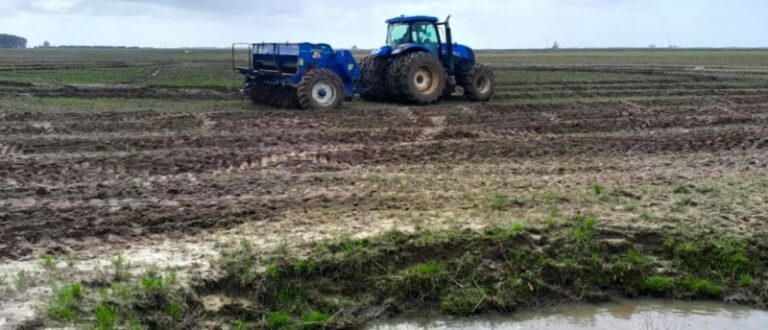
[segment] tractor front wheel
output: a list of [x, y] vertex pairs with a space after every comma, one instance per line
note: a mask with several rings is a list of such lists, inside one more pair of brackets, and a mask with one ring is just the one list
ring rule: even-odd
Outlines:
[[495, 92], [495, 75], [487, 65], [483, 64], [476, 64], [462, 80], [462, 85], [464, 88], [465, 94], [471, 101], [476, 102], [478, 101], [483, 102], [490, 100]]
[[389, 82], [390, 88], [394, 90], [401, 100], [408, 103], [421, 104], [429, 104], [438, 101], [443, 95], [446, 83], [446, 77], [445, 72], [439, 60], [430, 54], [425, 52], [415, 52], [398, 57], [394, 62], [390, 70]]
[[319, 110], [339, 108], [345, 96], [345, 92], [342, 81], [336, 74], [329, 70], [325, 69], [315, 69], [305, 74], [305, 75], [297, 87], [299, 105], [301, 109], [321, 109]]

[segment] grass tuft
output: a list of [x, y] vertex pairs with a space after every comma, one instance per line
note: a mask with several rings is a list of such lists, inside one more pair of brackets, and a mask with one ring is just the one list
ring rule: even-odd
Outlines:
[[130, 278], [130, 272], [129, 270], [130, 264], [123, 255], [118, 255], [113, 258], [111, 262], [113, 267], [113, 277], [115, 281], [122, 281], [126, 280]]
[[99, 304], [95, 311], [96, 315], [96, 321], [95, 328], [99, 330], [111, 330], [116, 329], [118, 317], [117, 312], [113, 309], [103, 304]]
[[237, 248], [230, 250], [222, 250], [218, 259], [215, 263], [220, 270], [229, 278], [237, 279], [237, 282], [241, 285], [245, 285], [253, 280], [258, 275], [254, 268], [253, 251], [253, 246], [252, 242], [246, 239], [241, 239]]
[[715, 284], [708, 280], [704, 279], [687, 279], [680, 281], [681, 287], [688, 289], [692, 293], [697, 296], [705, 297], [710, 298], [716, 298], [720, 297], [723, 293], [723, 288]]
[[597, 219], [595, 217], [578, 215], [572, 218], [572, 222], [574, 222], [574, 228], [572, 233], [574, 241], [579, 245], [583, 245], [587, 244], [591, 242], [594, 235], [595, 227], [597, 223]]
[[79, 311], [79, 307], [83, 293], [81, 283], [73, 283], [56, 289], [54, 291], [54, 299], [47, 307], [47, 315], [52, 319], [62, 321], [72, 321], [77, 318]]
[[468, 288], [464, 289], [456, 289], [441, 299], [440, 309], [449, 314], [458, 315], [470, 315], [482, 311], [485, 307], [488, 301], [488, 297], [482, 288]]
[[751, 286], [754, 282], [754, 280], [751, 275], [745, 274], [743, 274], [739, 276], [739, 278], [738, 283], [743, 286]]
[[643, 281], [641, 285], [641, 289], [647, 293], [656, 296], [666, 296], [670, 294], [674, 291], [675, 287], [675, 281], [673, 278], [660, 276], [653, 276], [647, 278]]
[[414, 272], [423, 275], [433, 275], [438, 274], [444, 271], [446, 267], [443, 263], [435, 261], [435, 262], [424, 263], [416, 265], [412, 268]]
[[678, 194], [690, 194], [695, 187], [696, 187], [693, 183], [687, 182], [688, 183], [683, 183], [678, 185], [673, 189], [673, 193]]
[[491, 235], [498, 240], [505, 241], [513, 239], [517, 237], [522, 233], [525, 228], [524, 224], [518, 223], [511, 223], [507, 228], [501, 227], [496, 227], [488, 229], [487, 233]]
[[55, 264], [55, 260], [52, 256], [48, 255], [46, 255], [41, 259], [41, 263], [40, 261], [42, 267], [47, 270], [51, 270], [55, 269], [56, 265]]
[[596, 183], [591, 186], [591, 188], [592, 192], [597, 196], [601, 195], [605, 190], [606, 189], [605, 186], [602, 185], [598, 183]]
[[496, 211], [502, 211], [507, 209], [510, 203], [510, 200], [508, 195], [504, 194], [497, 194], [490, 198], [488, 202], [488, 204], [489, 208]]
[[330, 318], [328, 314], [316, 311], [313, 311], [301, 317], [301, 321], [307, 325], [307, 326], [314, 325], [319, 325], [319, 324], [327, 322]]
[[375, 175], [369, 175], [366, 177], [366, 181], [372, 184], [378, 184], [383, 182], [384, 180], [381, 176]]
[[26, 271], [20, 270], [22, 271], [17, 272], [17, 273], [14, 279], [14, 286], [16, 290], [21, 291], [27, 288], [32, 284], [32, 280]]
[[291, 324], [291, 316], [287, 313], [279, 311], [281, 312], [275, 312], [271, 313], [266, 316], [266, 323], [267, 327], [273, 329], [282, 328], [287, 326]]

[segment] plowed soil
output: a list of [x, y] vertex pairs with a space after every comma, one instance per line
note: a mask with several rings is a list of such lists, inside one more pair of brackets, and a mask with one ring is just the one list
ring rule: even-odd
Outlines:
[[[224, 228], [250, 221], [264, 221], [288, 209], [362, 197], [347, 193], [355, 184], [354, 180], [336, 179], [329, 183], [327, 177], [313, 175], [363, 167], [432, 164], [480, 164], [514, 162], [566, 163], [584, 155], [601, 159], [628, 155], [646, 157], [740, 151], [764, 167], [768, 145], [768, 97], [765, 89], [686, 85], [589, 83], [566, 86], [562, 84], [515, 86], [507, 83], [499, 87], [538, 98], [561, 97], [565, 95], [594, 96], [696, 96], [691, 99], [650, 99], [631, 101], [610, 101], [579, 104], [523, 105], [448, 103], [426, 108], [391, 106], [376, 110], [354, 110], [355, 101], [342, 111], [316, 112], [225, 110], [196, 113], [147, 111], [70, 113], [5, 111], [0, 114], [0, 179], [0, 258], [22, 258], [40, 246], [52, 252], [86, 248], [77, 242], [85, 237], [115, 240], [137, 238], [150, 234], [192, 235], [203, 229]], [[187, 95], [191, 92], [129, 88], [82, 87], [66, 89], [27, 88], [35, 96], [92, 96], [155, 97]], [[221, 92], [206, 91], [201, 97], [220, 98]], [[23, 87], [6, 88], [4, 93], [18, 93]], [[516, 94], [502, 94], [501, 98], [514, 98]]]

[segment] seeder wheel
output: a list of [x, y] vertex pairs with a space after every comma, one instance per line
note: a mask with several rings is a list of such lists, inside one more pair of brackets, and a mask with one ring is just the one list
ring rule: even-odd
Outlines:
[[336, 74], [329, 70], [323, 69], [318, 69], [307, 72], [298, 85], [297, 91], [299, 108], [304, 109], [331, 109], [338, 108], [345, 97], [345, 91], [341, 80]]

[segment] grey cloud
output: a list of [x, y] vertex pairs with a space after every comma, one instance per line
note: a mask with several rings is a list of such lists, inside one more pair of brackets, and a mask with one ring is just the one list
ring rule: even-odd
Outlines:
[[[196, 0], [192, 1], [184, 0], [6, 0], [15, 11], [39, 14], [67, 14], [72, 15], [79, 14], [112, 15], [137, 14], [152, 15], [157, 11], [163, 12], [184, 12], [205, 15], [288, 15], [306, 14], [310, 16], [319, 10], [318, 15], [336, 12], [355, 13], [371, 11], [391, 10], [395, 8], [431, 8], [439, 10], [447, 7], [445, 1], [435, 0], [418, 1], [406, 0], [334, 0], [330, 1], [304, 0], [275, 1], [221, 0]], [[492, 0], [485, 3], [491, 5], [506, 3], [499, 0]], [[584, 1], [607, 1], [605, 0], [580, 0]]]
[[0, 0], [0, 31], [18, 31], [36, 44], [48, 39], [57, 43], [86, 44], [91, 43], [145, 45], [221, 45], [231, 40], [263, 40], [322, 41], [337, 45], [372, 47], [382, 42], [384, 32], [383, 19], [402, 14], [426, 14], [442, 17], [453, 14], [457, 39], [477, 47], [514, 48], [541, 47], [548, 40], [557, 40], [567, 46], [641, 46], [653, 43], [664, 44], [670, 35], [678, 44], [688, 46], [725, 45], [762, 45], [768, 25], [762, 14], [768, 10], [768, 3], [764, 0], [678, 0], [346, 0], [75, 0]]
[[[6, 0], [12, 9], [29, 13], [48, 14], [120, 14], [126, 11], [130, 13], [142, 12], [151, 16], [152, 12], [146, 10], [161, 8], [181, 12], [192, 12], [211, 15], [222, 14], [253, 14], [264, 15], [287, 14], [309, 8], [318, 2], [308, 0], [274, 1], [213, 0], [197, 0], [193, 1], [181, 0]], [[358, 10], [361, 2], [349, 0], [342, 0], [338, 1], [327, 1], [322, 4], [329, 9], [343, 7]], [[365, 1], [364, 6], [375, 4], [382, 1]], [[389, 3], [396, 3], [399, 1], [392, 1]]]

